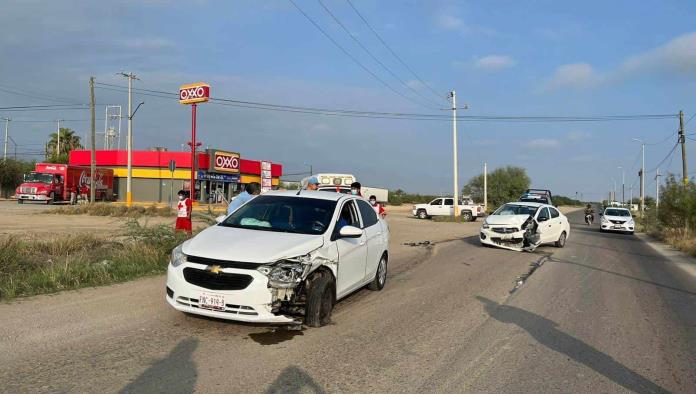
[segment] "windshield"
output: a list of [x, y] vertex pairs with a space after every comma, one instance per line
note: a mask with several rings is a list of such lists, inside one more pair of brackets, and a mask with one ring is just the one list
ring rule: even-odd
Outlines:
[[505, 204], [496, 210], [492, 215], [533, 215], [537, 212], [538, 207], [524, 205], [512, 204]]
[[608, 209], [605, 211], [605, 215], [608, 216], [628, 217], [632, 216], [631, 215], [629, 211], [624, 209]]
[[53, 175], [51, 174], [33, 173], [26, 174], [24, 178], [24, 182], [41, 183], [52, 183], [53, 179]]
[[335, 201], [321, 199], [280, 196], [258, 196], [249, 201], [225, 219], [220, 225], [228, 227], [243, 228], [265, 231], [272, 231], [316, 235], [324, 233], [330, 224], [336, 205]]

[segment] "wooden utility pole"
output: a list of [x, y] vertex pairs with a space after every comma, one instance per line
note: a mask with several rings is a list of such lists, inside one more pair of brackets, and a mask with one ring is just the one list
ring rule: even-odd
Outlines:
[[689, 180], [688, 176], [686, 152], [685, 143], [686, 140], [684, 132], [684, 128], [683, 111], [679, 110], [679, 141], [681, 145], [682, 161], [683, 178], [682, 180], [684, 185], [687, 185]]
[[93, 203], [95, 202], [95, 186], [96, 164], [96, 143], [95, 106], [94, 83], [95, 78], [91, 76], [89, 81], [90, 93], [90, 111], [91, 117], [90, 121], [91, 125], [91, 146], [90, 169], [90, 202]]

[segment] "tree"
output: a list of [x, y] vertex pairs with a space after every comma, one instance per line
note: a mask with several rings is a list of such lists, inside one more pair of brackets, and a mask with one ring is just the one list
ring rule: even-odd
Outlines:
[[46, 145], [46, 152], [45, 157], [48, 162], [59, 163], [68, 163], [69, 152], [72, 150], [84, 149], [83, 145], [81, 144], [80, 137], [75, 134], [75, 131], [69, 128], [65, 128], [61, 127], [59, 131], [60, 133], [60, 151], [57, 151], [58, 139], [58, 133], [51, 133], [50, 138]]
[[23, 174], [30, 172], [34, 169], [34, 163], [18, 160], [7, 159], [6, 161], [0, 161], [0, 189], [3, 191], [0, 193], [5, 199], [14, 194], [14, 189], [22, 183], [23, 179]]
[[[487, 178], [488, 194], [488, 204], [492, 207], [497, 207], [505, 203], [518, 200], [521, 195], [530, 187], [531, 181], [524, 168], [510, 166], [498, 168], [489, 174]], [[464, 195], [471, 195], [474, 200], [478, 202], [483, 202], [483, 173], [470, 180], [463, 190]]]

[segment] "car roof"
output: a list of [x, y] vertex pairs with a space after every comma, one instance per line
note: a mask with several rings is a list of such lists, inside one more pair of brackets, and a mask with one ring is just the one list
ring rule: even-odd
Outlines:
[[265, 196], [282, 196], [286, 197], [309, 198], [336, 201], [340, 200], [342, 198], [347, 198], [352, 196], [350, 195], [328, 191], [322, 191], [300, 190], [302, 191], [294, 190], [290, 190], [286, 191], [270, 191], [263, 194]]

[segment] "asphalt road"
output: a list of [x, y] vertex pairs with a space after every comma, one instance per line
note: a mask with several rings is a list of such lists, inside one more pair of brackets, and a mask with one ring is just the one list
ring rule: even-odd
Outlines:
[[[187, 316], [168, 308], [163, 301], [164, 277], [150, 278], [126, 284], [38, 297], [0, 306], [0, 392], [370, 392], [696, 392], [696, 278], [687, 272], [694, 267], [659, 252], [636, 237], [601, 233], [576, 223], [566, 248], [542, 247], [532, 254], [479, 247], [475, 234], [477, 224], [462, 225], [464, 236], [431, 246], [402, 251], [392, 259], [387, 286], [382, 292], [359, 291], [337, 305], [331, 326], [294, 331]], [[532, 262], [544, 263], [513, 293], [517, 277], [528, 272]], [[579, 223], [582, 216], [575, 214], [572, 221]], [[413, 235], [417, 221], [408, 226]]]

